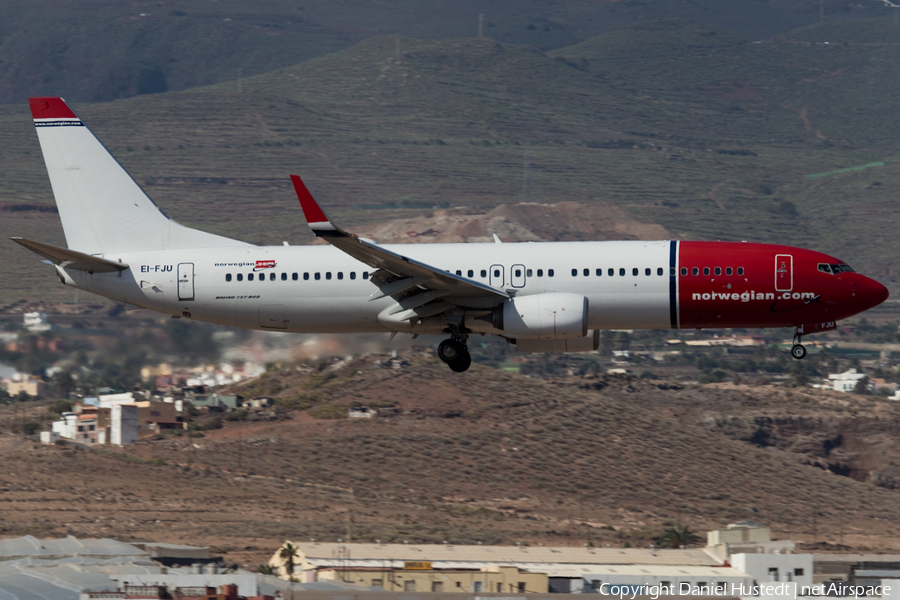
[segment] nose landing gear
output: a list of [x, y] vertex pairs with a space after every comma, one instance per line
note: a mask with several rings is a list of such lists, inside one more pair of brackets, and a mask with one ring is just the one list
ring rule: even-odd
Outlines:
[[449, 366], [452, 371], [457, 372], [464, 372], [471, 366], [471, 357], [467, 348], [466, 340], [467, 336], [462, 336], [455, 331], [450, 338], [441, 342], [438, 348], [438, 357]]
[[807, 352], [805, 348], [801, 343], [801, 335], [799, 332], [795, 332], [793, 343], [791, 350], [791, 354], [793, 358], [798, 360], [802, 359], [806, 356]]

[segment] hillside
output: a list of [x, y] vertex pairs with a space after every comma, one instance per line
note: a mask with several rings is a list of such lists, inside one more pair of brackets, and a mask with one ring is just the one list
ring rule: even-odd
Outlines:
[[[766, 448], [733, 438], [709, 423], [720, 406], [743, 407], [744, 413], [793, 414], [796, 420], [877, 416], [886, 426], [900, 417], [896, 407], [887, 402], [752, 386], [712, 388], [639, 381], [632, 377], [594, 376], [548, 381], [530, 379], [477, 365], [461, 376], [450, 374], [435, 358], [419, 356], [403, 369], [383, 369], [375, 356], [318, 368], [303, 367], [274, 370], [243, 393], [270, 393], [280, 398], [278, 410], [202, 431], [202, 437], [170, 436], [99, 454], [58, 446], [41, 447], [4, 433], [0, 453], [8, 468], [0, 479], [6, 503], [0, 524], [6, 534], [103, 536], [225, 546], [229, 559], [253, 565], [264, 560], [283, 539], [358, 540], [448, 542], [644, 545], [666, 523], [679, 519], [698, 531], [743, 519], [766, 522], [777, 537], [857, 549], [896, 550], [900, 494], [811, 465], [795, 452], [770, 445]], [[332, 419], [351, 405], [381, 407], [381, 416], [371, 420]], [[3, 410], [4, 429], [14, 415]]]
[[[740, 31], [752, 39], [761, 39], [819, 21], [819, 6], [804, 0], [780, 0], [748, 3], [742, 0], [706, 0], [688, 3], [672, 0], [610, 1], [570, 0], [561, 4], [534, 0], [497, 0], [489, 3], [461, 0], [449, 4], [396, 0], [375, 3], [352, 0], [300, 3], [289, 0], [195, 2], [188, 0], [118, 2], [111, 0], [47, 0], [37, 3], [24, 0], [8, 0], [0, 4], [0, 104], [24, 102], [28, 96], [61, 95], [75, 102], [97, 102], [171, 90], [181, 90], [255, 75], [344, 48], [371, 37], [391, 35], [432, 39], [476, 37], [479, 14], [484, 14], [484, 34], [505, 43], [526, 44], [543, 49], [560, 48], [628, 23], [674, 17], [696, 19]], [[890, 14], [890, 9], [879, 2], [858, 3], [853, 0], [828, 0], [825, 18], [839, 20]]]
[[[427, 218], [436, 208], [483, 214], [502, 204], [576, 202], [586, 207], [580, 218], [601, 218], [613, 206], [643, 231], [667, 232], [683, 239], [730, 239], [790, 243], [832, 253], [897, 290], [898, 245], [893, 243], [900, 209], [894, 199], [900, 183], [900, 124], [883, 116], [896, 111], [895, 57], [879, 45], [784, 43], [755, 44], [726, 31], [682, 19], [635, 25], [549, 54], [485, 39], [433, 41], [402, 39], [391, 37], [372, 38], [345, 50], [244, 80], [240, 92], [231, 84], [76, 107], [116, 156], [169, 214], [185, 223], [256, 243], [309, 242], [286, 175], [300, 171], [313, 193], [349, 227], [373, 229], [396, 219]], [[37, 210], [53, 203], [26, 106], [0, 107], [0, 206], [4, 233], [62, 243], [55, 215]], [[70, 299], [49, 273], [34, 270], [23, 250], [10, 244], [3, 248], [10, 275], [0, 297], [9, 302], [36, 291]], [[536, 237], [546, 239], [595, 239], [574, 219]], [[533, 231], [540, 228], [525, 214], [515, 228]], [[856, 31], [856, 21], [829, 26]]]

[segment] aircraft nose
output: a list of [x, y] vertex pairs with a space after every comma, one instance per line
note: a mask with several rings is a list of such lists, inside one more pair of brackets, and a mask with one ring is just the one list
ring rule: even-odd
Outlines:
[[866, 305], [867, 309], [878, 305], [884, 302], [889, 296], [889, 292], [885, 286], [874, 280], [863, 276], [859, 280], [856, 284], [858, 294], [862, 302]]

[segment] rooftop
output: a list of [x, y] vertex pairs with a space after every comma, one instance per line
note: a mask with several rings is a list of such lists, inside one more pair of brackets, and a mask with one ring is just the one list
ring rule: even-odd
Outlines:
[[294, 543], [298, 551], [314, 564], [321, 562], [335, 562], [335, 556], [343, 556], [342, 564], [346, 564], [346, 560], [357, 561], [375, 560], [382, 561], [422, 561], [457, 563], [473, 562], [494, 564], [553, 563], [604, 565], [629, 564], [704, 566], [719, 566], [720, 562], [702, 549], [630, 549], [614, 548], [522, 546], [442, 545], [309, 543]]

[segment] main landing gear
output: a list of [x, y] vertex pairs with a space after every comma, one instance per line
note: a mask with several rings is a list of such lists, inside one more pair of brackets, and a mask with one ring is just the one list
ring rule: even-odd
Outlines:
[[805, 348], [801, 343], [801, 334], [795, 332], [793, 341], [793, 345], [791, 349], [791, 354], [793, 358], [798, 360], [802, 359], [806, 356], [807, 352]]
[[471, 366], [471, 357], [467, 348], [467, 336], [458, 334], [455, 330], [449, 339], [442, 341], [438, 348], [438, 357], [449, 366], [452, 371], [457, 372], [464, 372]]

